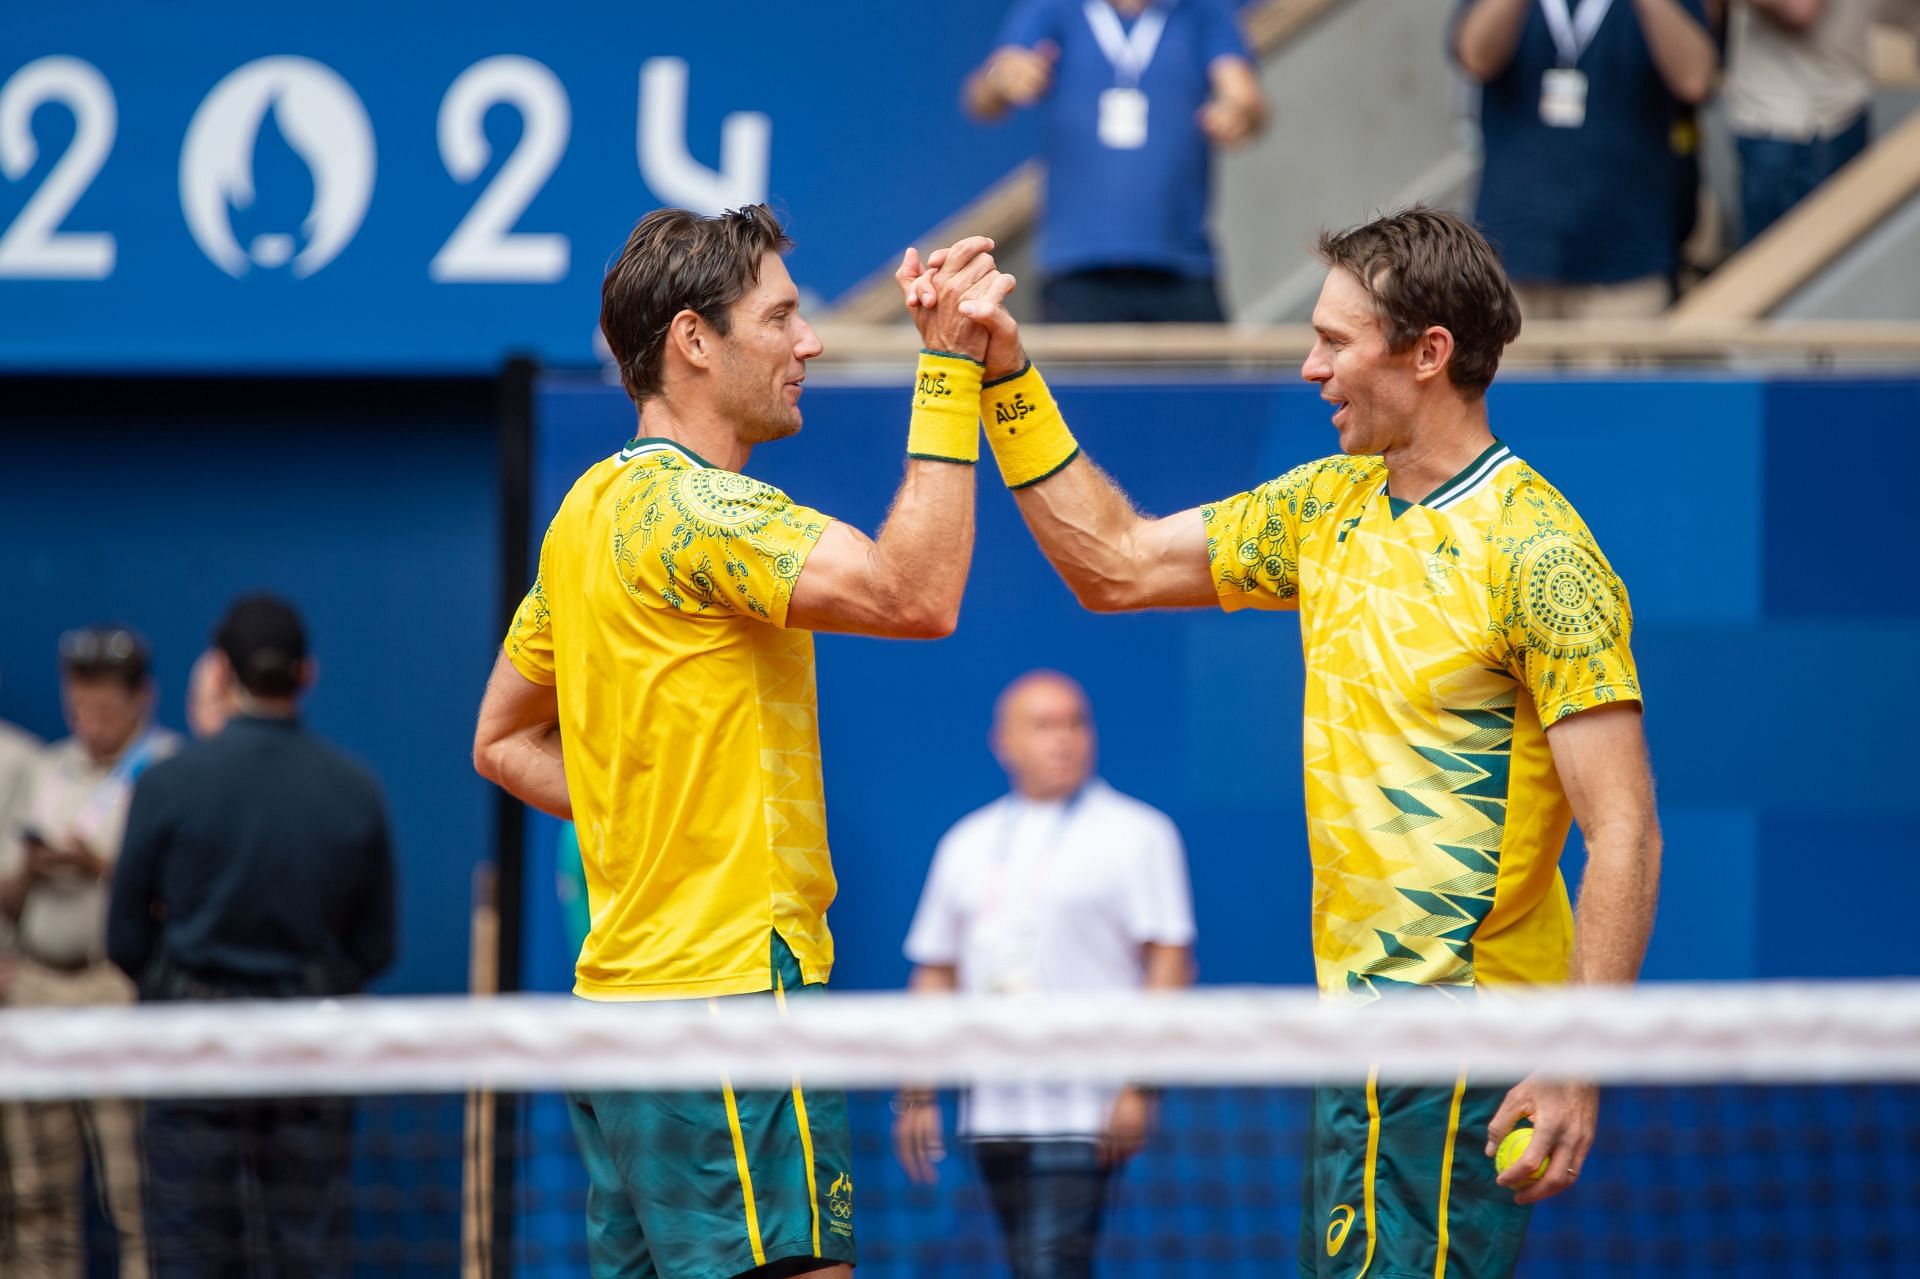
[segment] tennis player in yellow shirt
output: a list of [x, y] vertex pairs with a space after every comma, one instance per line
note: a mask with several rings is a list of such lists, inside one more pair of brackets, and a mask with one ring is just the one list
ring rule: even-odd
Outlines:
[[[475, 741], [476, 768], [527, 804], [576, 822], [593, 923], [577, 965], [576, 995], [603, 1002], [768, 995], [781, 1001], [822, 987], [834, 960], [825, 914], [836, 888], [826, 840], [811, 631], [936, 639], [954, 628], [971, 556], [982, 381], [1024, 363], [1002, 304], [1015, 281], [997, 270], [986, 239], [961, 240], [927, 271], [910, 250], [899, 273], [923, 339], [906, 442], [906, 472], [885, 526], [874, 539], [741, 473], [754, 447], [798, 433], [807, 362], [822, 351], [781, 256], [791, 241], [764, 205], [711, 217], [664, 209], [642, 218], [603, 283], [601, 325], [640, 420], [634, 438], [577, 480], [549, 526], [534, 583], [517, 611], [485, 694]], [[569, 1097], [573, 1126], [589, 1173], [588, 1252], [593, 1279], [710, 1279], [848, 1274], [855, 1257], [850, 1149], [844, 1096], [796, 1085], [789, 1090], [686, 1093], [583, 1092]], [[986, 367], [988, 317], [997, 317], [1004, 368]]]
[[[1298, 610], [1305, 658], [1305, 794], [1314, 885], [1313, 939], [1320, 988], [1328, 999], [1468, 998], [1506, 986], [1634, 981], [1652, 928], [1661, 847], [1633, 659], [1628, 595], [1586, 526], [1561, 493], [1492, 434], [1484, 394], [1521, 319], [1500, 259], [1474, 228], [1453, 214], [1415, 207], [1319, 242], [1329, 272], [1312, 317], [1316, 341], [1301, 371], [1329, 403], [1340, 450], [1235, 496], [1158, 520], [1138, 514], [1114, 482], [1083, 455], [1034, 369], [990, 384], [981, 411], [996, 458], [1038, 543], [1085, 606], [1102, 611], [1201, 606]], [[1598, 1092], [1582, 1082], [1466, 1080], [1435, 1089], [1375, 1078], [1360, 1087], [1320, 1087], [1314, 1099], [1298, 1273], [1309, 1276], [1412, 1275], [1488, 1279], [1513, 1273], [1532, 1204], [1572, 1186], [1594, 1136]], [[1284, 726], [1248, 723], [1244, 740], [1216, 743], [1219, 767], [1257, 767]], [[1573, 819], [1584, 833], [1588, 859], [1576, 915], [1557, 867]], [[1535, 1127], [1529, 1152], [1496, 1179], [1494, 1147], [1522, 1116]]]

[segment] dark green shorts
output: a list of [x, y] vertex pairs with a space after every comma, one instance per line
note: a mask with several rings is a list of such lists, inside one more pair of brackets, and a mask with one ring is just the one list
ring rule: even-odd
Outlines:
[[1494, 1162], [1484, 1154], [1487, 1130], [1508, 1088], [1468, 1086], [1463, 1078], [1456, 1087], [1367, 1085], [1317, 1088], [1312, 1101], [1299, 1256], [1300, 1275], [1323, 1279], [1503, 1279], [1515, 1270], [1531, 1209], [1513, 1204], [1513, 1191], [1496, 1185]]
[[[589, 1177], [587, 1213], [590, 1272], [594, 1279], [726, 1279], [774, 1262], [818, 1258], [820, 1263], [855, 1261], [850, 1139], [844, 1093], [803, 1088], [797, 1081], [791, 1089], [654, 1092], [585, 1091], [568, 1095], [573, 1128]], [[825, 987], [803, 986], [797, 960], [776, 933], [770, 951], [777, 987], [788, 995], [812, 997]]]

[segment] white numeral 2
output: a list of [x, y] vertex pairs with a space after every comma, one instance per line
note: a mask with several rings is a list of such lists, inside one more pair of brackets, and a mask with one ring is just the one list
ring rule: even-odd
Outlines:
[[48, 102], [63, 102], [75, 115], [73, 142], [0, 239], [0, 277], [104, 279], [113, 272], [117, 246], [110, 232], [62, 232], [58, 228], [102, 168], [113, 144], [117, 128], [117, 108], [112, 90], [98, 70], [88, 63], [69, 56], [46, 56], [21, 67], [0, 90], [0, 173], [16, 181], [31, 171], [40, 156], [30, 123], [37, 108]]
[[443, 162], [454, 179], [470, 183], [484, 171], [492, 155], [482, 126], [488, 108], [503, 103], [515, 107], [525, 123], [522, 138], [492, 182], [432, 260], [428, 273], [437, 281], [553, 282], [567, 276], [571, 246], [565, 234], [516, 232], [511, 229], [556, 168], [567, 145], [571, 123], [570, 104], [562, 84], [545, 65], [520, 55], [499, 55], [472, 65], [455, 80], [442, 102], [438, 118], [438, 141]]

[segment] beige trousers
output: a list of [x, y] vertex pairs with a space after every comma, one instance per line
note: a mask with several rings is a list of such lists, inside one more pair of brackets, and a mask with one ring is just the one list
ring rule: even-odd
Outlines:
[[[78, 1101], [22, 1102], [0, 1106], [12, 1205], [14, 1256], [5, 1258], [5, 1274], [23, 1279], [79, 1279], [85, 1273], [83, 1169], [90, 1160], [96, 1185], [104, 1190], [107, 1210], [118, 1238], [121, 1279], [146, 1279], [147, 1257], [140, 1217], [139, 1104], [125, 1099], [97, 1098]], [[47, 968], [22, 958], [15, 971], [7, 1002], [16, 1007], [64, 1007], [133, 1003], [134, 989], [120, 972], [104, 961], [72, 973]]]

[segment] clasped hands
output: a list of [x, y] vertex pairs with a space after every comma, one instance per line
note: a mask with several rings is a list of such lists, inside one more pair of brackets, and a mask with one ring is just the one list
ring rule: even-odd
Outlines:
[[1017, 374], [1026, 363], [1016, 323], [1004, 304], [1017, 282], [1012, 275], [998, 270], [991, 253], [995, 243], [987, 237], [974, 236], [930, 253], [923, 262], [915, 248], [907, 249], [895, 276], [925, 348], [962, 355], [982, 361], [988, 381]]

